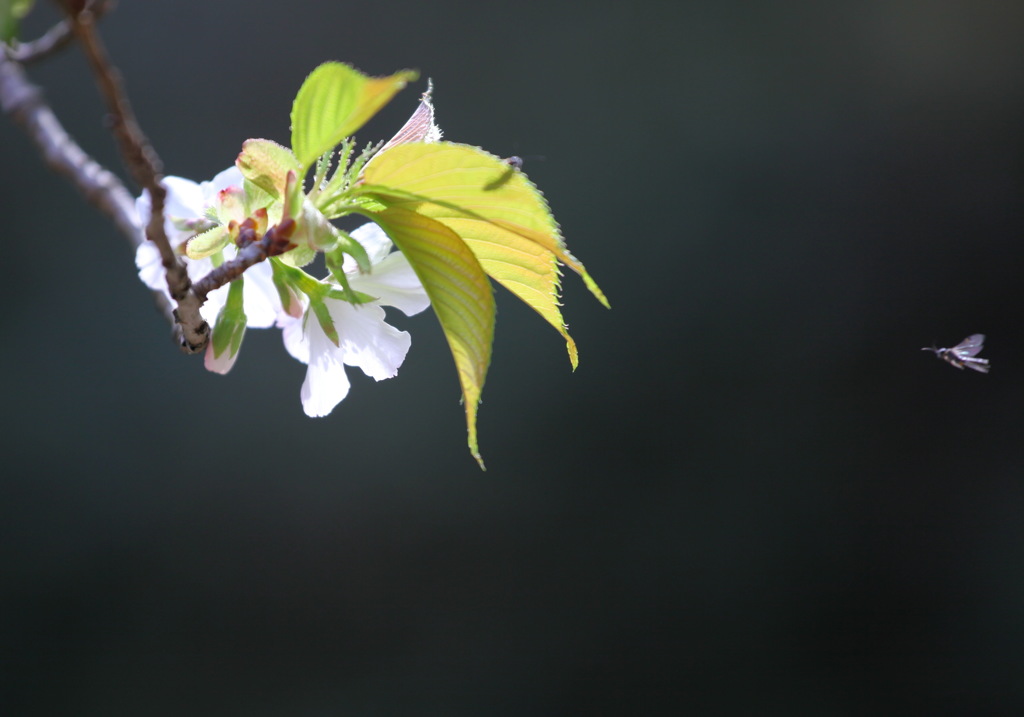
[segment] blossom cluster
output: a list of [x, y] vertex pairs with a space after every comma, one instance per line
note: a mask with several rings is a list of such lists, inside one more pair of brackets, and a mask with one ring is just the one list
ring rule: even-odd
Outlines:
[[[330, 320], [315, 312], [309, 297], [300, 292], [290, 297], [289, 306], [283, 304], [269, 259], [249, 267], [236, 282], [242, 282], [243, 328], [280, 328], [286, 349], [291, 356], [308, 366], [300, 397], [306, 414], [313, 417], [326, 416], [348, 394], [350, 383], [344, 366], [357, 367], [377, 381], [395, 376], [411, 346], [410, 334], [386, 323], [384, 306], [392, 306], [410, 316], [425, 310], [431, 302], [404, 254], [393, 250], [392, 242], [376, 224], [366, 223], [349, 234], [364, 248], [372, 266], [370, 272], [362, 272], [353, 258], [346, 256], [343, 269], [351, 290], [373, 297], [368, 302], [356, 304], [327, 295], [321, 299]], [[167, 193], [164, 213], [166, 234], [193, 282], [202, 278], [222, 262], [233, 259], [238, 250], [232, 242], [212, 257], [189, 259], [183, 250], [189, 240], [202, 230], [219, 209], [238, 205], [237, 199], [243, 191], [243, 175], [233, 166], [201, 184], [173, 175], [162, 180]], [[138, 247], [136, 258], [140, 279], [151, 289], [170, 295], [157, 245], [147, 240]], [[205, 360], [206, 369], [222, 374], [228, 372], [236, 360], [238, 343], [217, 353], [212, 340], [208, 345]], [[229, 302], [230, 283], [210, 292], [200, 312], [212, 327]], [[146, 192], [135, 203], [142, 227], [149, 221], [152, 201]], [[333, 286], [334, 278], [328, 277], [321, 282]], [[332, 336], [324, 330], [333, 323]]]

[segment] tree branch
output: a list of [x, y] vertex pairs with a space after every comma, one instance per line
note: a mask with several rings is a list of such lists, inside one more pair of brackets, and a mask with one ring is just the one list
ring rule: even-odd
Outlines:
[[[0, 110], [24, 130], [40, 152], [47, 166], [68, 180], [88, 201], [114, 222], [119, 231], [130, 243], [133, 249], [137, 248], [145, 239], [135, 208], [135, 199], [119, 178], [96, 162], [70, 137], [43, 98], [42, 91], [28, 80], [20, 64], [12, 59], [10, 47], [0, 44]], [[162, 292], [153, 292], [154, 300], [170, 323], [175, 324], [174, 309]], [[57, 37], [61, 32], [52, 30], [46, 36]]]
[[110, 62], [95, 27], [95, 15], [87, 8], [70, 14], [71, 28], [90, 64], [111, 116], [111, 127], [126, 167], [136, 182], [150, 193], [151, 215], [145, 230], [146, 237], [158, 247], [166, 276], [169, 291], [177, 306], [173, 314], [176, 323], [175, 332], [181, 349], [189, 354], [204, 351], [210, 337], [210, 327], [200, 314], [200, 308], [203, 302], [194, 292], [185, 267], [178, 259], [165, 233], [163, 212], [166, 192], [161, 183], [162, 166], [158, 156], [140, 129], [124, 92], [120, 75]]
[[[68, 45], [74, 38], [70, 20], [66, 19], [56, 24], [36, 40], [17, 44], [4, 49], [8, 58], [23, 65], [27, 65], [45, 58], [59, 51]], [[111, 9], [113, 3], [106, 0], [98, 0], [92, 9], [93, 15], [98, 19]]]
[[115, 222], [118, 228], [136, 248], [143, 240], [135, 210], [135, 200], [119, 179], [86, 154], [68, 135], [42, 97], [41, 91], [27, 80], [21, 67], [0, 52], [0, 109], [26, 132], [39, 149], [48, 166], [59, 174], [68, 178], [83, 195]]
[[204, 301], [208, 294], [242, 275], [246, 269], [273, 256], [277, 256], [295, 247], [289, 240], [296, 228], [294, 220], [286, 218], [279, 224], [272, 227], [260, 238], [256, 230], [254, 219], [248, 218], [242, 224], [236, 242], [240, 250], [235, 258], [225, 262], [211, 271], [193, 285], [194, 293]]
[[[74, 13], [35, 41], [12, 48], [0, 42], [0, 109], [24, 129], [41, 153], [48, 166], [67, 179], [94, 205], [110, 218], [135, 249], [147, 238], [158, 247], [166, 274], [168, 286], [178, 308], [173, 308], [162, 292], [153, 292], [158, 305], [174, 326], [176, 338], [183, 351], [194, 354], [204, 350], [210, 338], [210, 328], [199, 312], [209, 293], [237, 278], [249, 267], [294, 247], [289, 240], [295, 228], [292, 220], [286, 220], [260, 237], [251, 219], [244, 222], [238, 238], [239, 254], [193, 284], [165, 234], [163, 209], [167, 193], [161, 183], [161, 162], [139, 127], [129, 105], [118, 71], [111, 65], [95, 29], [95, 19], [109, 8], [110, 3], [102, 0], [92, 4], [96, 9]], [[135, 209], [135, 199], [119, 178], [98, 164], [69, 136], [43, 98], [42, 92], [27, 79], [20, 63], [42, 59], [67, 45], [73, 39], [78, 38], [97, 78], [97, 82], [111, 114], [111, 125], [125, 164], [135, 181], [149, 193], [151, 204], [150, 220], [144, 232]]]
[[[144, 238], [135, 208], [135, 200], [120, 179], [97, 163], [69, 136], [45, 101], [39, 88], [28, 81], [20, 65], [9, 59], [7, 53], [0, 51], [0, 109], [22, 128], [39, 150], [46, 164], [58, 174], [67, 178], [85, 198], [113, 221], [123, 236], [136, 248], [141, 244]], [[162, 312], [173, 322], [172, 308], [162, 293], [154, 292], [154, 296]]]

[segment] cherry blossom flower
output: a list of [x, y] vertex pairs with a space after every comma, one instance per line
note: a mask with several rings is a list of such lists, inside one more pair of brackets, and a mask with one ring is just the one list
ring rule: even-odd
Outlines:
[[[292, 356], [308, 366], [300, 396], [305, 411], [310, 416], [327, 416], [349, 391], [350, 383], [344, 366], [355, 366], [378, 381], [395, 376], [411, 345], [410, 335], [388, 324], [383, 306], [393, 306], [410, 316], [425, 310], [431, 302], [407, 259], [393, 248], [392, 242], [377, 225], [369, 222], [351, 233], [351, 237], [363, 246], [370, 261], [371, 271], [363, 274], [352, 257], [346, 255], [343, 267], [351, 289], [374, 299], [360, 305], [326, 295], [314, 300], [302, 292], [293, 294], [294, 304], [283, 308], [269, 260], [250, 266], [241, 278], [244, 316], [239, 329], [281, 327], [285, 348]], [[185, 263], [189, 276], [195, 281], [207, 275], [215, 267], [212, 258], [191, 259], [183, 255], [184, 242], [211, 228], [242, 203], [238, 199], [243, 187], [242, 173], [233, 166], [206, 182], [198, 183], [179, 177], [166, 177], [165, 228], [170, 243]], [[164, 292], [170, 298], [158, 248], [147, 240], [137, 250], [136, 260], [141, 280], [152, 289]], [[232, 283], [210, 292], [200, 312], [212, 326], [226, 305]], [[213, 352], [216, 339], [208, 344], [205, 368], [218, 373], [228, 373], [237, 356], [237, 346], [218, 355]], [[136, 201], [136, 208], [143, 225], [150, 219], [151, 203], [147, 192]], [[234, 244], [228, 243], [221, 252], [225, 261], [238, 254]], [[321, 283], [338, 288], [330, 277]], [[237, 307], [237, 287], [233, 305]], [[238, 221], [244, 217], [229, 217]]]
[[372, 273], [361, 274], [354, 261], [346, 257], [344, 269], [352, 289], [376, 297], [375, 301], [356, 305], [339, 299], [327, 298], [323, 300], [338, 339], [336, 344], [326, 333], [321, 321], [306, 302], [302, 316], [294, 317], [281, 312], [277, 324], [282, 328], [285, 347], [292, 356], [309, 367], [300, 394], [305, 413], [312, 417], [327, 416], [347, 394], [351, 386], [344, 365], [358, 367], [367, 375], [379, 381], [395, 376], [410, 347], [411, 335], [386, 323], [383, 306], [393, 306], [410, 316], [425, 310], [429, 305], [429, 299], [405, 256], [398, 252], [391, 252], [392, 242], [376, 224], [369, 223], [352, 232], [351, 236], [363, 245], [371, 259]]
[[[190, 180], [173, 176], [164, 177], [162, 184], [167, 190], [164, 213], [166, 233], [172, 247], [177, 251], [186, 240], [215, 224], [208, 217], [208, 211], [214, 208], [224, 192], [241, 192], [243, 177], [238, 169], [233, 166], [216, 175], [213, 179], [198, 184]], [[265, 261], [247, 269], [244, 275], [244, 306], [247, 327], [252, 328], [268, 328], [274, 326], [280, 307], [280, 301], [272, 280], [271, 268]], [[153, 242], [146, 240], [137, 248], [136, 259], [140, 279], [151, 289], [164, 292], [170, 299], [159, 251]], [[209, 293], [201, 311], [204, 318], [212, 325], [227, 301], [229, 286], [223, 286]], [[195, 260], [183, 257], [190, 278], [194, 281], [203, 277], [215, 267], [210, 258]], [[151, 201], [147, 191], [136, 200], [136, 209], [143, 227], [150, 220]], [[230, 260], [237, 254], [237, 248], [229, 243], [223, 250], [224, 259]]]

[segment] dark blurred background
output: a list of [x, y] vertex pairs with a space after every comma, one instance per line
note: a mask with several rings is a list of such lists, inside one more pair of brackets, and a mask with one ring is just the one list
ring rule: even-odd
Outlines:
[[[6, 246], [0, 365], [4, 477], [0, 482], [0, 706], [2, 714], [146, 715], [1013, 714], [1024, 708], [1024, 247], [1024, 4], [981, 0], [513, 3], [123, 2], [101, 25], [143, 126], [173, 174], [204, 180], [229, 165], [246, 137], [287, 141], [289, 104], [305, 75], [323, 60], [340, 59], [378, 76], [409, 66], [434, 79], [438, 119], [448, 139], [527, 157], [525, 169], [546, 194], [572, 248], [606, 290], [614, 309], [600, 308], [574, 275], [565, 275], [564, 311], [582, 356], [572, 375], [560, 336], [502, 292], [494, 357], [479, 419], [486, 474], [468, 456], [457, 381], [440, 329], [430, 314], [393, 322], [413, 332], [413, 347], [397, 379], [376, 383], [351, 370], [353, 391], [328, 419], [307, 419], [298, 399], [305, 368], [286, 355], [277, 332], [249, 332], [238, 366], [224, 378], [177, 352], [134, 268], [134, 254], [108, 221], [50, 172], [9, 118], [0, 122], [0, 193]], [[100, 161], [120, 169], [93, 83], [74, 47], [30, 71], [73, 136]], [[984, 331], [992, 374], [958, 371], [918, 349], [951, 344]], [[362, 141], [389, 137], [416, 105], [420, 81], [359, 133]], [[55, 17], [45, 2], [26, 24], [37, 36]]]

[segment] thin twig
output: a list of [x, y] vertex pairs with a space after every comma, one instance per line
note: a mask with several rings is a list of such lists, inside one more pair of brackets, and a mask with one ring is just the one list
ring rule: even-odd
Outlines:
[[20, 66], [0, 53], [0, 109], [22, 127], [40, 150], [46, 163], [58, 173], [68, 178], [85, 197], [114, 221], [120, 231], [136, 248], [143, 240], [135, 208], [135, 200], [119, 179], [86, 154], [66, 132], [43, 98], [40, 89], [29, 82]]
[[280, 255], [296, 246], [289, 241], [296, 228], [294, 220], [289, 218], [270, 228], [261, 238], [253, 228], [255, 223], [250, 218], [243, 222], [237, 241], [239, 251], [236, 257], [211, 270], [206, 276], [194, 283], [193, 287], [195, 294], [203, 300], [213, 291], [240, 277], [248, 268], [271, 257]]
[[197, 353], [204, 350], [210, 338], [210, 328], [199, 312], [203, 302], [192, 290], [186, 268], [178, 259], [165, 233], [163, 214], [166, 192], [161, 183], [162, 166], [158, 156], [140, 129], [124, 92], [120, 75], [110, 62], [95, 27], [95, 15], [88, 9], [70, 15], [72, 31], [79, 41], [96, 77], [97, 83], [110, 112], [111, 128], [119, 147], [124, 164], [135, 181], [148, 192], [151, 200], [151, 216], [145, 230], [146, 236], [159, 250], [171, 296], [178, 305], [174, 313], [181, 348], [188, 353]]
[[[15, 58], [38, 59], [54, 51], [70, 37], [70, 22], [63, 21], [37, 41], [19, 46], [16, 51], [0, 42], [0, 110], [21, 127], [39, 150], [46, 164], [58, 174], [65, 177], [89, 202], [112, 220], [120, 232], [135, 250], [145, 239], [135, 208], [135, 199], [119, 178], [95, 161], [69, 136], [52, 110], [46, 102], [40, 89], [28, 80], [20, 64]], [[154, 291], [154, 299], [169, 321], [173, 322], [173, 308], [163, 293]], [[98, 3], [97, 11], [105, 11], [111, 3]]]
[[[23, 129], [39, 150], [48, 166], [60, 175], [65, 176], [85, 198], [113, 221], [122, 235], [131, 243], [133, 249], [138, 247], [145, 239], [135, 208], [135, 200], [118, 177], [107, 170], [90, 157], [68, 134], [45, 101], [39, 88], [29, 82], [19, 64], [9, 60], [5, 54], [0, 51], [0, 110]], [[154, 291], [153, 296], [161, 311], [170, 322], [174, 322], [173, 308], [163, 293]]]
[[[28, 65], [46, 58], [67, 46], [74, 38], [71, 21], [64, 19], [56, 24], [40, 37], [34, 40], [26, 42], [20, 42], [13, 46], [6, 47], [5, 51], [8, 58], [24, 65]], [[105, 1], [95, 2], [92, 12], [95, 18], [99, 18], [112, 8], [113, 3]]]
[[[135, 200], [119, 178], [104, 168], [94, 160], [70, 137], [45, 101], [39, 88], [28, 81], [20, 65], [8, 59], [6, 53], [0, 52], [0, 110], [22, 128], [40, 151], [46, 163], [57, 173], [67, 178], [85, 198], [113, 221], [123, 236], [136, 248], [145, 240], [135, 208]], [[162, 293], [154, 291], [154, 297], [163, 313], [173, 322], [172, 308]]]

